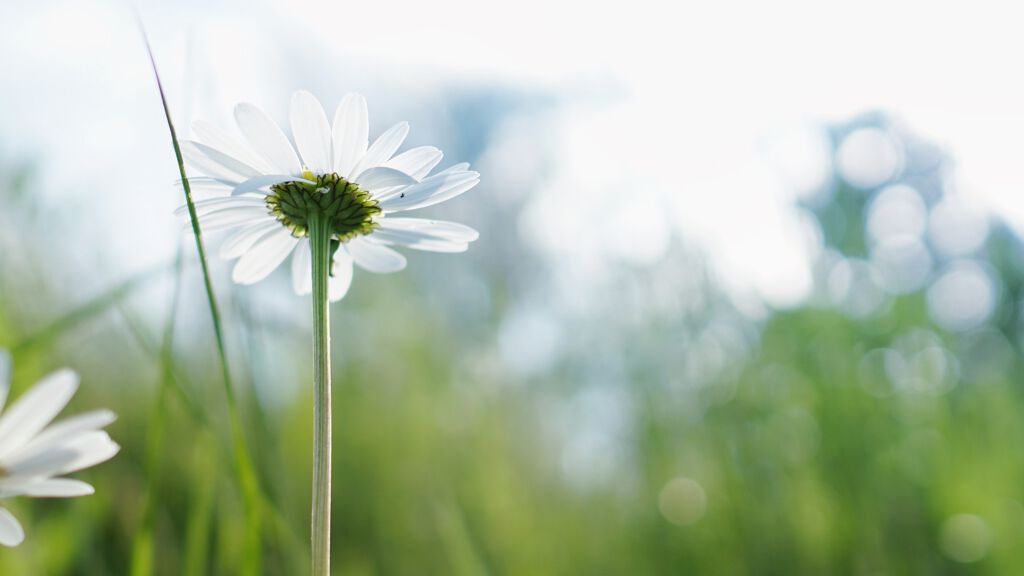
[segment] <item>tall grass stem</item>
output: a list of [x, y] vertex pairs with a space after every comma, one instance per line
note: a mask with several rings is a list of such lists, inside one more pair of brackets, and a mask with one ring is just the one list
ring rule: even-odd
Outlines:
[[180, 176], [202, 274], [220, 362], [221, 372], [228, 408], [229, 423], [233, 445], [234, 467], [247, 511], [245, 547], [241, 569], [244, 574], [261, 575], [262, 554], [261, 543], [261, 502], [256, 474], [250, 458], [230, 372], [226, 351], [224, 333], [218, 303], [215, 295], [200, 226], [179, 142], [153, 53], [140, 18], [139, 23], [160, 96], [165, 118], [170, 134]]

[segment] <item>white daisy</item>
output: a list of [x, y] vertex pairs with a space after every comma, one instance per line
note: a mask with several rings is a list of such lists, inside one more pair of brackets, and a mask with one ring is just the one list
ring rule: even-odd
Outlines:
[[234, 282], [248, 285], [264, 279], [291, 254], [293, 286], [299, 295], [312, 292], [311, 259], [307, 217], [312, 209], [326, 215], [330, 221], [333, 258], [328, 295], [333, 302], [342, 298], [351, 284], [353, 264], [373, 273], [389, 273], [404, 269], [407, 260], [392, 245], [439, 252], [463, 252], [479, 235], [474, 229], [453, 222], [399, 217], [395, 214], [437, 204], [469, 190], [479, 182], [479, 174], [463, 162], [433, 175], [429, 174], [442, 160], [442, 152], [433, 146], [421, 146], [395, 155], [410, 130], [406, 121], [394, 125], [369, 145], [367, 107], [363, 96], [347, 94], [337, 108], [331, 124], [317, 98], [302, 90], [292, 96], [290, 118], [294, 145], [273, 120], [253, 104], [238, 104], [234, 114], [244, 142], [200, 121], [193, 125], [195, 140], [182, 143], [185, 159], [205, 176], [188, 180], [193, 187], [214, 193], [214, 197], [195, 202], [204, 231], [230, 230], [219, 251], [223, 259], [238, 259], [232, 274]]
[[[78, 377], [74, 372], [64, 369], [47, 376], [19, 398], [9, 409], [0, 413], [0, 499], [19, 496], [42, 497], [73, 497], [93, 494], [94, 488], [85, 482], [60, 476], [106, 461], [118, 453], [119, 447], [102, 428], [115, 420], [115, 414], [106, 410], [84, 413], [50, 425], [51, 421], [66, 405], [78, 388]], [[9, 511], [0, 506], [0, 545], [17, 546], [24, 538], [23, 528]], [[3, 408], [9, 391], [10, 361], [7, 353], [0, 349], [0, 412]]]

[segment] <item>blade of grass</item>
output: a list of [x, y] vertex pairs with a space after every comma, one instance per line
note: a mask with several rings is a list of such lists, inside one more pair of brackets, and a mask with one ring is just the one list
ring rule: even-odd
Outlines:
[[216, 504], [214, 499], [218, 468], [215, 462], [215, 453], [210, 450], [206, 442], [198, 442], [196, 446], [195, 463], [196, 476], [198, 480], [197, 493], [192, 495], [186, 528], [183, 558], [183, 574], [187, 576], [201, 576], [208, 573], [210, 562], [209, 551], [211, 519], [211, 511]]
[[152, 49], [140, 16], [139, 25], [158, 89], [167, 126], [170, 134], [180, 176], [200, 264], [222, 370], [223, 383], [228, 404], [229, 419], [234, 445], [234, 455], [236, 472], [247, 510], [247, 535], [242, 570], [243, 574], [260, 574], [262, 555], [261, 547], [260, 506], [258, 483], [248, 450], [230, 374], [220, 313], [213, 287], [204, 244], [189, 181], [186, 172], [180, 146]]
[[15, 356], [29, 352], [31, 349], [48, 344], [64, 333], [83, 322], [101, 314], [120, 303], [148, 280], [165, 270], [167, 266], [160, 266], [143, 272], [131, 277], [110, 289], [62, 315], [34, 333], [27, 336], [9, 347], [10, 352]]
[[168, 391], [174, 377], [171, 371], [173, 360], [173, 342], [175, 322], [180, 301], [183, 253], [180, 243], [174, 269], [174, 285], [171, 303], [164, 330], [160, 353], [160, 377], [150, 419], [146, 459], [147, 489], [141, 517], [141, 526], [137, 532], [133, 545], [132, 576], [145, 576], [153, 573], [154, 550], [153, 545], [153, 518], [155, 514], [156, 498], [159, 491], [160, 467], [167, 408], [166, 403]]
[[[212, 434], [214, 427], [210, 418], [202, 404], [193, 398], [186, 377], [173, 362], [167, 366], [167, 373], [169, 388], [184, 406], [191, 417], [213, 436], [215, 446], [226, 454], [231, 454], [232, 446], [219, 435]], [[267, 493], [263, 491], [265, 485], [258, 485], [261, 510], [270, 522], [269, 530], [276, 532], [277, 540], [287, 545], [294, 557], [294, 565], [307, 560], [304, 542], [300, 540], [293, 527]], [[119, 310], [130, 333], [145, 354], [156, 360], [161, 352], [153, 338], [147, 334], [140, 319], [127, 307], [121, 306]]]

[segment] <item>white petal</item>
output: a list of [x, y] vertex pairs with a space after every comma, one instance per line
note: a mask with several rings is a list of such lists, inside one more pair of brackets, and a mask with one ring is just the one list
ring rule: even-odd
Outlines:
[[105, 431], [95, 430], [80, 434], [74, 438], [58, 446], [41, 451], [24, 458], [5, 462], [5, 467], [9, 474], [7, 482], [16, 482], [41, 476], [45, 477], [70, 473], [102, 462], [114, 456], [120, 448]]
[[303, 238], [299, 240], [292, 258], [292, 270], [293, 288], [296, 294], [303, 295], [311, 293], [312, 289], [312, 278], [311, 253], [308, 238]]
[[271, 166], [237, 139], [209, 123], [198, 120], [191, 125], [196, 136], [195, 140], [217, 149], [245, 163], [263, 173], [270, 173], [274, 171]]
[[363, 171], [355, 181], [360, 187], [372, 193], [386, 189], [399, 186], [407, 186], [418, 183], [415, 179], [409, 175], [403, 172], [393, 168], [383, 167], [376, 167]]
[[274, 168], [275, 172], [297, 175], [301, 175], [301, 166], [293, 148], [285, 135], [274, 121], [261, 110], [252, 104], [243, 103], [236, 106], [235, 111], [235, 118], [240, 130], [253, 148]]
[[212, 160], [198, 148], [196, 144], [190, 141], [183, 141], [180, 146], [183, 157], [187, 164], [204, 175], [224, 182], [235, 183], [243, 181], [246, 177]]
[[430, 206], [450, 199], [471, 189], [479, 183], [479, 173], [471, 171], [466, 172], [441, 173], [428, 177], [419, 183], [404, 190], [402, 195], [394, 195], [380, 201], [381, 208], [388, 212], [415, 209]]
[[93, 494], [95, 490], [90, 484], [78, 480], [63, 478], [52, 478], [35, 482], [28, 486], [24, 493], [25, 495], [35, 497], [49, 497], [56, 498], [79, 497]]
[[260, 175], [261, 171], [227, 154], [200, 142], [192, 142], [193, 146], [212, 161], [232, 172], [239, 174], [247, 178]]
[[214, 212], [199, 220], [203, 232], [210, 232], [232, 228], [237, 226], [265, 222], [273, 219], [266, 207], [252, 206], [243, 206]]
[[348, 94], [343, 98], [336, 111], [333, 124], [334, 168], [339, 175], [347, 178], [355, 164], [366, 152], [368, 145], [368, 115], [366, 101], [360, 94]]
[[467, 162], [463, 162], [454, 165], [446, 169], [439, 172], [434, 175], [449, 174], [459, 172], [464, 172], [469, 170], [470, 164]]
[[6, 350], [0, 348], [0, 412], [1, 414], [10, 388], [10, 380], [12, 368], [12, 363], [10, 355]]
[[443, 159], [443, 153], [435, 147], [431, 146], [421, 146], [409, 150], [392, 158], [383, 165], [396, 169], [408, 174], [418, 181], [423, 178]]
[[397, 244], [416, 249], [439, 252], [462, 252], [468, 249], [468, 243], [477, 239], [479, 234], [470, 227], [452, 222], [422, 219], [402, 218], [385, 218], [379, 221], [379, 228], [368, 238], [372, 241], [388, 244]]
[[265, 278], [278, 267], [293, 249], [298, 241], [283, 227], [280, 232], [273, 234], [262, 239], [240, 258], [233, 270], [232, 277], [235, 282], [241, 284], [252, 284]]
[[405, 122], [399, 122], [379, 137], [370, 147], [351, 173], [356, 179], [365, 170], [382, 165], [390, 159], [404, 141], [409, 131], [409, 124]]
[[120, 446], [112, 440], [106, 432], [100, 431], [94, 431], [82, 435], [64, 446], [75, 452], [75, 457], [59, 468], [56, 474], [60, 475], [66, 474], [90, 467], [110, 459], [119, 452]]
[[[250, 196], [248, 197], [230, 197], [212, 198], [194, 202], [197, 215], [201, 217], [227, 209], [243, 208], [250, 208], [260, 206], [266, 207], [266, 203], [263, 197]], [[180, 216], [186, 216], [188, 213], [188, 205], [182, 205], [175, 210], [175, 215]]]
[[20, 450], [9, 457], [13, 459], [24, 457], [29, 457], [35, 453], [41, 452], [51, 447], [66, 443], [72, 440], [83, 433], [100, 429], [116, 420], [116, 415], [110, 410], [96, 410], [64, 419], [46, 428]]
[[246, 180], [238, 184], [232, 189], [231, 194], [236, 196], [251, 192], [283, 182], [294, 181], [299, 181], [311, 183], [316, 183], [304, 178], [288, 175], [260, 175]]
[[376, 273], [390, 273], [400, 271], [406, 267], [406, 258], [394, 250], [382, 245], [369, 242], [362, 238], [355, 238], [347, 243], [347, 247], [355, 263], [368, 271]]
[[9, 511], [4, 508], [0, 507], [0, 544], [10, 547], [19, 545], [24, 539], [24, 532], [20, 524]]
[[[221, 181], [210, 177], [189, 177], [188, 180], [193, 198], [206, 199], [214, 197], [223, 197], [229, 195], [235, 184]], [[180, 190], [184, 188], [181, 179], [175, 181], [175, 186]]]
[[370, 238], [371, 241], [379, 243], [397, 245], [418, 250], [448, 253], [458, 253], [468, 251], [468, 243], [449, 239], [426, 236], [416, 233], [387, 230], [376, 230]]
[[251, 248], [257, 241], [281, 227], [281, 225], [276, 219], [267, 219], [241, 228], [234, 232], [224, 240], [220, 247], [219, 254], [221, 258], [228, 260], [240, 257]]
[[415, 232], [434, 237], [445, 238], [462, 242], [471, 242], [479, 239], [479, 234], [475, 229], [459, 223], [447, 221], [427, 219], [390, 217], [381, 220], [379, 224], [381, 229], [390, 230]]
[[333, 158], [331, 129], [328, 123], [327, 117], [319, 101], [310, 93], [306, 91], [298, 91], [293, 94], [291, 102], [290, 115], [292, 134], [304, 164], [308, 169], [317, 174], [325, 174], [333, 171]]
[[335, 302], [340, 300], [345, 296], [349, 289], [353, 278], [353, 261], [351, 256], [345, 246], [341, 246], [335, 253], [332, 269], [332, 274], [328, 280], [328, 297], [331, 302]]
[[0, 459], [18, 450], [48, 424], [63, 409], [74, 394], [78, 386], [78, 376], [70, 370], [62, 369], [47, 376], [17, 400], [6, 413], [0, 416]]

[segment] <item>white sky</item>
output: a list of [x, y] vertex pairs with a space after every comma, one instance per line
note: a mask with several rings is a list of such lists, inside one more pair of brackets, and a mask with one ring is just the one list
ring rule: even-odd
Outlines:
[[[809, 1], [658, 2], [642, 0], [602, 7], [597, 2], [536, 0], [496, 3], [462, 0], [398, 3], [298, 1], [140, 3], [169, 85], [187, 79], [197, 87], [193, 103], [171, 90], [177, 114], [225, 115], [235, 100], [250, 100], [281, 112], [293, 87], [277, 81], [288, 70], [306, 70], [317, 86], [373, 92], [375, 78], [409, 87], [485, 83], [577, 94], [591, 85], [619, 86], [626, 97], [605, 107], [588, 101], [550, 121], [560, 135], [554, 183], [596, 183], [595, 173], [610, 174], [619, 185], [594, 194], [638, 196], [655, 223], [637, 229], [656, 230], [664, 218], [706, 245], [730, 287], [753, 291], [780, 305], [795, 300], [806, 286], [808, 249], [790, 206], [792, 198], [765, 153], [765, 144], [785, 135], [804, 135], [820, 121], [841, 120], [873, 107], [889, 110], [951, 152], [956, 161], [956, 191], [1024, 229], [1024, 171], [1018, 169], [1024, 131], [1021, 18], [1013, 3], [892, 1], [833, 2]], [[45, 157], [48, 184], [72, 194], [94, 194], [99, 187], [111, 202], [97, 219], [121, 223], [120, 233], [145, 232], [153, 236], [152, 260], [163, 259], [164, 235], [173, 234], [173, 219], [161, 218], [178, 202], [172, 192], [158, 198], [146, 184], [165, 184], [174, 178], [142, 51], [127, 4], [111, 0], [16, 3], [9, 0], [0, 5], [0, 151]], [[113, 237], [109, 248], [113, 258], [139, 261], [139, 244]], [[650, 237], [637, 239], [643, 258], [651, 256]], [[814, 174], [813, 153], [806, 162], [785, 160]], [[388, 95], [379, 95], [371, 104], [389, 110]], [[592, 222], [583, 208], [576, 227]], [[186, 58], [186, 45], [203, 54]], [[352, 78], [336, 72], [340, 60]], [[625, 224], [644, 219], [627, 213]], [[634, 191], [622, 183], [642, 182]]]

